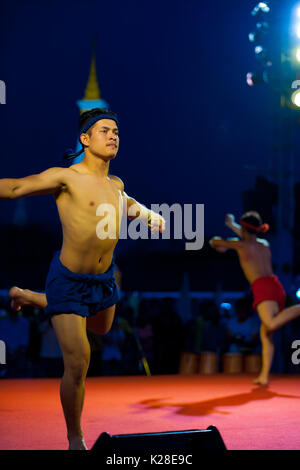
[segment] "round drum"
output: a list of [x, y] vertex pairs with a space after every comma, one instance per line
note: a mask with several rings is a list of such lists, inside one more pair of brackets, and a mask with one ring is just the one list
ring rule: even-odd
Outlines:
[[252, 354], [254, 355], [246, 355], [244, 358], [244, 372], [249, 373], [259, 373], [261, 369], [261, 357], [260, 355], [256, 355]]
[[184, 375], [191, 374], [196, 374], [198, 370], [198, 363], [199, 361], [198, 354], [186, 352], [183, 352], [181, 356], [179, 370], [179, 374], [186, 374]]
[[233, 374], [237, 373], [241, 373], [243, 370], [243, 358], [242, 354], [238, 353], [227, 353], [222, 356], [222, 369], [224, 373]]
[[198, 371], [199, 374], [216, 374], [218, 371], [218, 357], [216, 353], [212, 352], [205, 351], [200, 354], [200, 358], [199, 362]]

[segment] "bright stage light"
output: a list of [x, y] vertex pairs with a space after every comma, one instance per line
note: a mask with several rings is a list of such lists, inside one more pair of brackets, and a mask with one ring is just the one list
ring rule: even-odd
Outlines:
[[249, 86], [253, 86], [263, 84], [268, 83], [268, 75], [267, 71], [262, 71], [264, 72], [256, 73], [251, 72], [247, 73], [246, 78], [247, 83]]
[[246, 80], [248, 85], [250, 86], [254, 86], [255, 82], [254, 84], [253, 76], [254, 74], [250, 72], [248, 74], [247, 72]]
[[258, 15], [260, 15], [265, 14], [270, 12], [270, 8], [266, 2], [260, 2], [252, 11], [251, 13], [253, 16]]
[[255, 42], [256, 34], [257, 33], [252, 32], [250, 33], [249, 33], [248, 37], [250, 42]]
[[255, 50], [255, 54], [257, 58], [258, 59], [267, 65], [271, 64], [270, 60], [268, 59], [268, 55], [267, 51], [263, 46], [259, 45], [257, 45], [254, 50]]
[[296, 27], [296, 34], [299, 39], [300, 37], [300, 25], [299, 23]]
[[296, 297], [299, 298], [300, 298], [300, 290], [299, 288], [296, 292]]
[[258, 31], [262, 33], [266, 33], [269, 29], [269, 24], [266, 22], [258, 22], [256, 25]]
[[299, 62], [300, 62], [300, 48], [298, 48], [296, 52], [296, 57]]
[[269, 12], [270, 10], [269, 5], [268, 7], [267, 3], [263, 2], [260, 2], [258, 5], [258, 6], [261, 10], [265, 12]]
[[256, 25], [257, 30], [254, 32], [250, 32], [248, 36], [250, 42], [258, 43], [263, 41], [264, 37], [268, 31], [269, 29], [269, 24], [266, 22], [258, 22]]
[[222, 308], [228, 311], [231, 309], [231, 304], [227, 302], [222, 302], [220, 306]]
[[297, 90], [292, 94], [291, 99], [292, 102], [295, 106], [300, 108], [300, 89]]

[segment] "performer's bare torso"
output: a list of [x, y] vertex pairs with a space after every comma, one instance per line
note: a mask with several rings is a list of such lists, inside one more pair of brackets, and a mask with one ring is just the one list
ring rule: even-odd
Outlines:
[[[55, 196], [63, 231], [63, 243], [60, 256], [61, 263], [73, 272], [97, 274], [105, 272], [109, 267], [111, 263], [114, 249], [117, 243], [119, 235], [119, 221], [121, 202], [121, 192], [118, 184], [108, 177], [99, 177], [93, 174], [89, 173], [85, 166], [79, 163], [70, 166], [66, 184]], [[97, 236], [96, 229], [98, 223], [104, 217], [96, 216], [97, 207], [101, 204], [109, 204], [114, 207], [116, 215], [116, 220], [110, 222], [109, 219], [107, 228], [112, 227], [116, 228], [115, 233], [108, 233], [109, 237], [105, 239], [101, 239]]]
[[261, 277], [268, 276], [273, 274], [271, 259], [271, 252], [269, 247], [264, 240], [257, 239], [257, 241], [243, 240], [239, 242], [239, 247], [237, 250], [241, 267], [249, 283], [251, 284], [257, 279]]

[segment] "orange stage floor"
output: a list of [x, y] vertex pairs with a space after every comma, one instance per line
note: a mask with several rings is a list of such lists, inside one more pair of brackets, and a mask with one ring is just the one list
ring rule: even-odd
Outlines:
[[[86, 392], [82, 423], [87, 445], [90, 449], [98, 437], [103, 431], [113, 434], [124, 434], [194, 429], [204, 429], [214, 424], [219, 430], [227, 448], [231, 450], [300, 450], [300, 375], [273, 375], [269, 387], [257, 387], [252, 384], [253, 375], [231, 375], [219, 374], [217, 375], [110, 377], [88, 377], [86, 384]], [[58, 450], [67, 448], [65, 425], [59, 398], [59, 379], [12, 379], [0, 381], [0, 450]]]

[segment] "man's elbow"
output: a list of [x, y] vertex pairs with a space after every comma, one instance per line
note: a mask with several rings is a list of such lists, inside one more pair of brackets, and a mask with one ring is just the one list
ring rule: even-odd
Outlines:
[[33, 188], [29, 188], [28, 185], [20, 181], [16, 181], [12, 184], [11, 189], [11, 198], [9, 199], [17, 199], [26, 196], [30, 196], [28, 195], [34, 194], [34, 192]]
[[22, 196], [21, 191], [21, 189], [19, 185], [16, 185], [12, 186], [10, 191], [10, 195], [9, 199], [13, 200], [16, 199], [20, 198]]
[[17, 197], [17, 195], [14, 189], [14, 185], [12, 181], [9, 179], [4, 179], [0, 180], [0, 199], [6, 199], [10, 200], [18, 198]]

